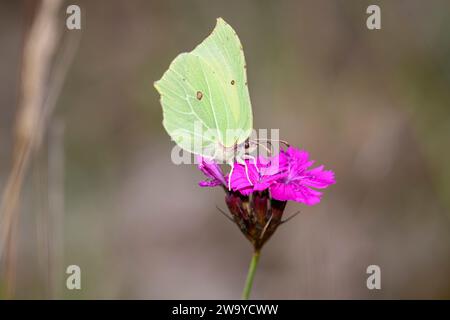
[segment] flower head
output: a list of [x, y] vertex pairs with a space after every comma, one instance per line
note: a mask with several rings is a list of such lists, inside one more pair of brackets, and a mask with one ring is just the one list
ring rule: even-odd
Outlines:
[[[334, 174], [331, 170], [324, 170], [324, 166], [320, 166], [313, 169], [309, 169], [315, 162], [309, 159], [309, 154], [305, 151], [290, 147], [286, 150], [280, 150], [280, 153], [276, 156], [265, 158], [261, 156], [254, 160], [245, 160], [245, 164], [235, 162], [231, 177], [231, 187], [233, 191], [237, 191], [243, 195], [248, 195], [254, 192], [259, 191], [269, 190], [272, 198], [277, 200], [284, 201], [290, 200], [309, 205], [319, 204], [322, 193], [314, 189], [323, 189], [335, 183]], [[229, 175], [220, 180], [217, 176], [214, 178], [216, 182], [211, 185], [204, 183], [204, 186], [214, 186], [222, 184], [229, 179]]]
[[[288, 200], [294, 201], [308, 205], [314, 205], [320, 202], [321, 192], [315, 189], [323, 189], [335, 183], [334, 173], [321, 166], [311, 169], [314, 161], [310, 160], [308, 152], [291, 147], [286, 150], [281, 149], [278, 155], [267, 158], [261, 156], [241, 163], [235, 162], [232, 171], [225, 177], [219, 165], [213, 161], [198, 157], [199, 168], [208, 178], [198, 184], [202, 187], [222, 186], [226, 192], [225, 201], [234, 221], [253, 245], [255, 250], [259, 250], [275, 231], [282, 222], [282, 215]], [[228, 182], [230, 178], [231, 190], [228, 190]]]

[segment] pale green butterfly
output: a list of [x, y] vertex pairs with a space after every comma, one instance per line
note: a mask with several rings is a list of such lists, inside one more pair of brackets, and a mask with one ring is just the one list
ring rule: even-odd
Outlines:
[[230, 178], [232, 174], [234, 161], [244, 164], [248, 176], [248, 169], [243, 159], [251, 159], [255, 162], [255, 158], [246, 152], [239, 152], [239, 150], [249, 150], [250, 137], [253, 127], [252, 109], [247, 85], [246, 66], [242, 45], [235, 31], [222, 18], [218, 18], [217, 23], [212, 33], [190, 53], [182, 53], [177, 56], [159, 81], [155, 82], [155, 87], [160, 94], [163, 111], [163, 126], [171, 137], [182, 149], [201, 156], [231, 165]]

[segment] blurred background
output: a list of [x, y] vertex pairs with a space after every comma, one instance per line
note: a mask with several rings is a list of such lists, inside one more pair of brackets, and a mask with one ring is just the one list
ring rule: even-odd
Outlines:
[[[163, 128], [159, 97], [153, 86], [179, 52], [190, 51], [210, 33], [217, 17], [222, 17], [237, 30], [245, 51], [255, 128], [280, 128], [281, 138], [309, 151], [312, 158], [335, 172], [337, 183], [326, 190], [321, 203], [313, 208], [289, 202], [285, 215], [301, 210], [301, 214], [281, 227], [263, 249], [251, 297], [260, 299], [361, 298], [450, 298], [450, 40], [450, 3], [446, 1], [333, 1], [329, 0], [291, 1], [80, 1], [63, 2], [57, 12], [58, 34], [51, 62], [72, 54], [52, 111], [27, 164], [15, 209], [16, 223], [13, 268], [3, 263], [0, 269], [14, 279], [14, 298], [119, 299], [239, 299], [253, 249], [237, 228], [217, 211], [216, 206], [226, 209], [222, 189], [202, 189], [196, 185], [203, 177], [194, 165], [173, 165], [170, 154], [173, 144]], [[24, 42], [40, 2], [36, 1], [0, 1], [0, 185], [4, 203], [12, 200], [4, 195], [17, 157], [17, 120], [20, 114]], [[82, 290], [66, 290], [66, 267], [73, 264], [81, 267]], [[66, 8], [71, 3], [81, 7], [81, 30], [66, 30]], [[381, 30], [366, 29], [366, 9], [371, 3], [381, 6]], [[366, 267], [372, 264], [381, 266], [381, 290], [366, 289]], [[0, 290], [5, 295], [7, 278], [1, 277]]]

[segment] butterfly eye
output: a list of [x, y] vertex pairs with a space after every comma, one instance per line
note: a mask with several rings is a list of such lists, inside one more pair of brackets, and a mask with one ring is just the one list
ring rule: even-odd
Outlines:
[[250, 148], [250, 144], [249, 141], [245, 141], [245, 146], [244, 144], [245, 148], [245, 149], [249, 149]]

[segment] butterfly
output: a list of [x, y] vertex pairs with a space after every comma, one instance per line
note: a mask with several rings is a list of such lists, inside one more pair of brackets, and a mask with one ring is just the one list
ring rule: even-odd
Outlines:
[[171, 63], [168, 69], [154, 85], [160, 96], [160, 101], [163, 111], [163, 126], [172, 139], [182, 149], [220, 163], [225, 163], [231, 166], [228, 185], [229, 190], [235, 161], [245, 165], [248, 180], [248, 170], [245, 159], [252, 160], [256, 164], [256, 159], [248, 152], [255, 146], [255, 142], [249, 139], [253, 129], [253, 116], [247, 81], [246, 64], [242, 44], [233, 28], [219, 17], [212, 33], [191, 51], [179, 54]]

